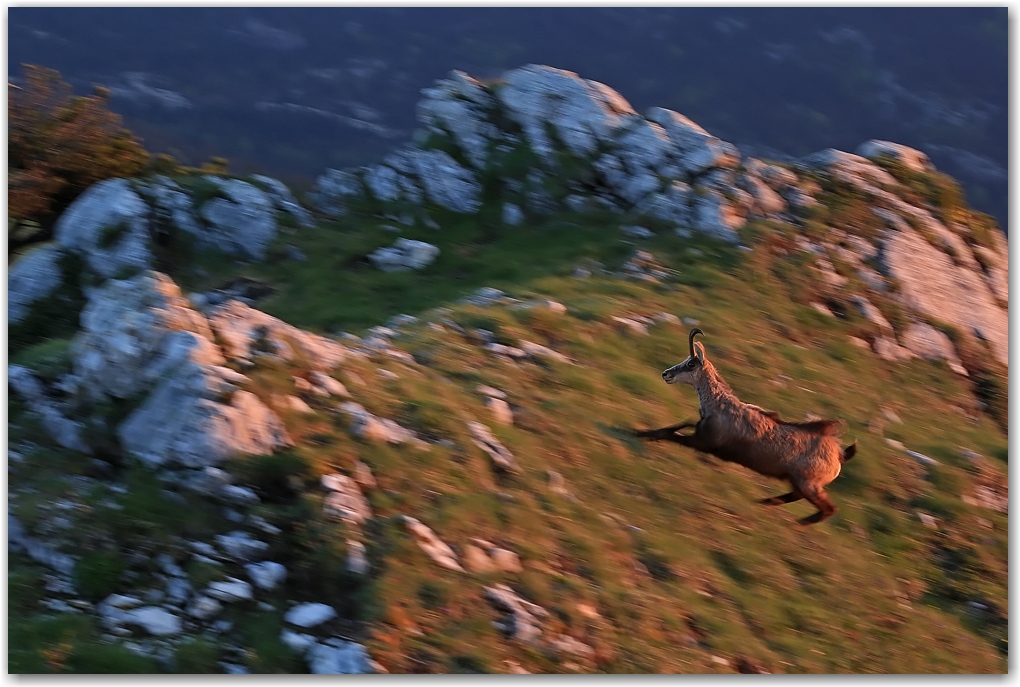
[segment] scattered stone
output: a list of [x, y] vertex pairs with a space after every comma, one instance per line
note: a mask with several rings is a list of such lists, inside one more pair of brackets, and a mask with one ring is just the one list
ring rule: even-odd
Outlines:
[[307, 415], [316, 413], [304, 400], [297, 396], [291, 395], [280, 395], [274, 394], [274, 403], [278, 408]]
[[256, 586], [262, 589], [268, 590], [272, 590], [286, 579], [287, 573], [286, 567], [279, 563], [270, 561], [266, 561], [261, 563], [249, 564], [245, 566], [249, 576]]
[[304, 603], [291, 608], [284, 616], [285, 621], [291, 624], [306, 628], [315, 627], [336, 617], [337, 613], [332, 607], [321, 603]]
[[498, 584], [492, 587], [484, 587], [483, 592], [487, 600], [498, 610], [508, 613], [502, 621], [494, 623], [496, 627], [510, 636], [527, 643], [535, 643], [542, 633], [542, 622], [549, 617], [549, 613], [542, 607], [527, 601], [518, 596], [511, 588], [503, 584]]
[[594, 649], [590, 646], [571, 637], [569, 635], [561, 634], [550, 642], [549, 646], [552, 651], [559, 654], [567, 654], [588, 660], [590, 660], [594, 657], [595, 653]]
[[490, 410], [493, 416], [493, 420], [498, 424], [506, 426], [512, 426], [514, 420], [512, 411], [508, 403], [501, 399], [491, 397], [487, 399], [486, 404]]
[[541, 358], [554, 360], [560, 363], [571, 364], [570, 358], [548, 347], [526, 340], [520, 340], [520, 349], [527, 355], [534, 359]]
[[304, 654], [316, 641], [315, 637], [311, 635], [303, 633], [297, 633], [287, 629], [282, 629], [280, 637], [281, 641], [296, 652]]
[[430, 529], [415, 518], [404, 515], [403, 519], [405, 524], [414, 536], [420, 548], [434, 561], [441, 566], [448, 569], [464, 572], [453, 550]]
[[176, 605], [184, 603], [192, 592], [192, 587], [188, 580], [182, 577], [172, 577], [167, 581], [166, 594], [168, 603]]
[[634, 225], [621, 226], [621, 231], [626, 235], [635, 238], [645, 239], [654, 237], [655, 233], [645, 227]]
[[374, 672], [366, 650], [359, 644], [352, 642], [338, 642], [341, 646], [334, 646], [317, 643], [312, 646], [308, 654], [309, 669], [312, 674], [364, 674]]
[[194, 599], [187, 610], [187, 614], [200, 620], [205, 620], [221, 612], [223, 607], [216, 599], [202, 595]]
[[880, 359], [888, 361], [903, 361], [912, 359], [914, 355], [910, 350], [897, 344], [893, 337], [879, 336], [874, 339], [872, 346], [875, 353]]
[[92, 453], [83, 437], [83, 425], [65, 417], [58, 405], [47, 396], [43, 386], [27, 368], [16, 365], [8, 365], [8, 384], [23, 399], [31, 413], [38, 417], [50, 436], [60, 445], [71, 450], [87, 453]]
[[372, 517], [371, 507], [362, 494], [357, 482], [348, 476], [336, 474], [322, 476], [322, 485], [331, 491], [324, 501], [324, 513], [331, 515], [335, 515], [355, 525], [363, 524]]
[[524, 219], [524, 214], [518, 205], [511, 203], [503, 203], [502, 219], [503, 223], [512, 226], [520, 225]]
[[821, 314], [831, 318], [835, 318], [835, 316], [829, 308], [822, 304], [817, 302], [811, 302], [810, 305], [811, 307]]
[[902, 421], [898, 415], [892, 410], [882, 406], [881, 411], [885, 418], [891, 422], [898, 424], [902, 424]]
[[473, 443], [488, 454], [498, 469], [509, 472], [519, 472], [520, 469], [513, 456], [493, 435], [489, 427], [477, 422], [468, 422], [467, 424]]
[[309, 375], [308, 380], [314, 388], [318, 388], [322, 389], [329, 395], [344, 398], [349, 398], [350, 394], [341, 382], [327, 375], [317, 371], [312, 371]]
[[463, 555], [464, 565], [472, 572], [485, 574], [496, 571], [496, 566], [487, 553], [481, 547], [470, 544], [465, 546]]
[[250, 560], [262, 555], [269, 547], [267, 543], [253, 538], [244, 531], [235, 531], [226, 535], [215, 535], [216, 543], [228, 556], [241, 561]]
[[370, 441], [383, 442], [392, 444], [415, 443], [420, 440], [410, 431], [391, 420], [379, 418], [366, 411], [359, 403], [345, 402], [339, 407], [352, 418], [352, 430], [355, 435]]
[[362, 542], [354, 540], [347, 540], [347, 570], [358, 575], [367, 575], [370, 569], [370, 564], [367, 558], [365, 546]]
[[636, 335], [647, 335], [648, 333], [647, 327], [643, 324], [632, 319], [623, 317], [613, 316], [612, 320], [621, 326], [623, 330]]
[[859, 337], [853, 336], [849, 336], [848, 339], [853, 345], [859, 348], [866, 350], [870, 350], [871, 346], [866, 340]]
[[24, 528], [14, 515], [8, 513], [8, 547], [10, 551], [19, 552], [23, 551], [38, 563], [45, 565], [65, 575], [70, 575], [74, 572], [75, 559], [68, 555], [58, 552], [49, 545], [43, 543], [28, 535]]
[[420, 241], [407, 239], [402, 237], [397, 240], [392, 247], [378, 249], [368, 256], [370, 261], [378, 268], [388, 272], [395, 271], [418, 270], [423, 268], [434, 261], [439, 254], [439, 248], [431, 244]]
[[967, 370], [963, 366], [956, 352], [952, 342], [947, 335], [932, 326], [921, 323], [911, 323], [901, 335], [904, 346], [912, 352], [925, 360], [935, 360], [944, 359], [952, 371], [963, 376], [968, 376]]
[[132, 610], [127, 614], [126, 622], [138, 625], [151, 634], [158, 636], [180, 634], [182, 630], [182, 623], [180, 618], [160, 607], [148, 606]]
[[253, 599], [253, 593], [251, 585], [244, 581], [231, 577], [227, 577], [226, 581], [215, 581], [210, 583], [205, 593], [209, 596], [222, 601], [229, 602], [233, 602]]
[[938, 523], [936, 519], [929, 514], [922, 512], [917, 512], [917, 516], [923, 525], [931, 529], [938, 529]]

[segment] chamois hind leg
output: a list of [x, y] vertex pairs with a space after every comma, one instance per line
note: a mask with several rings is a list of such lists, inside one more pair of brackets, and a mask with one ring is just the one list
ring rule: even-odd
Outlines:
[[832, 516], [838, 510], [829, 498], [822, 487], [815, 487], [815, 488], [803, 490], [804, 496], [807, 500], [819, 509], [819, 512], [801, 519], [798, 522], [802, 525], [806, 525], [818, 523]]
[[774, 506], [782, 505], [794, 502], [804, 498], [804, 495], [795, 487], [790, 493], [762, 499], [758, 503], [765, 505]]
[[634, 436], [650, 440], [672, 440], [676, 432], [684, 428], [696, 426], [697, 422], [686, 421], [671, 426], [650, 430], [640, 430], [634, 431]]

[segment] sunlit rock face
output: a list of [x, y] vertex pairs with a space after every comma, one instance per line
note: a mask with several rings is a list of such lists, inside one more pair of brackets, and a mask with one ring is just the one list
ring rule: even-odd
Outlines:
[[176, 284], [160, 273], [146, 272], [130, 280], [111, 280], [93, 293], [81, 316], [82, 329], [72, 342], [71, 355], [78, 388], [96, 403], [113, 398], [138, 402], [136, 407], [116, 430], [124, 449], [149, 464], [200, 467], [215, 464], [234, 454], [264, 454], [289, 444], [282, 422], [253, 393], [240, 389], [249, 382], [248, 378], [226, 367], [224, 355], [214, 341], [213, 332], [204, 315], [190, 308]]

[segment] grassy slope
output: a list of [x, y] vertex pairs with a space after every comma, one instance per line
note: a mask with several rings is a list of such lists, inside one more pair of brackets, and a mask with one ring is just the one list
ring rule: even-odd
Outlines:
[[[665, 235], [641, 244], [680, 274], [665, 287], [602, 276], [580, 279], [569, 276], [572, 266], [589, 257], [616, 269], [634, 247], [619, 241], [618, 218], [569, 216], [498, 232], [450, 222], [442, 231], [405, 229], [403, 235], [437, 243], [441, 258], [421, 273], [384, 274], [358, 264], [358, 258], [396, 237], [376, 222], [352, 221], [291, 232], [280, 240], [300, 246], [310, 260], [239, 266], [206, 256], [173, 274], [188, 291], [208, 288], [238, 274], [268, 280], [280, 291], [258, 307], [310, 330], [361, 330], [399, 312], [420, 313], [482, 286], [500, 286], [516, 297], [547, 296], [567, 305], [568, 314], [455, 305], [451, 317], [464, 326], [488, 328], [507, 344], [526, 339], [554, 347], [578, 365], [515, 363], [497, 359], [449, 329], [441, 333], [422, 324], [400, 345], [430, 364], [415, 367], [385, 357], [351, 362], [336, 375], [370, 411], [457, 444], [425, 451], [368, 444], [353, 438], [331, 402], [313, 401], [315, 416], [283, 415], [299, 446], [278, 460], [240, 459], [230, 468], [261, 488], [265, 502], [257, 511], [286, 530], [273, 555], [291, 570], [289, 587], [275, 599], [326, 599], [365, 624], [344, 627], [361, 635], [373, 656], [392, 671], [506, 671], [511, 660], [532, 671], [728, 672], [711, 657], [752, 657], [776, 672], [1000, 672], [1005, 670], [1007, 517], [962, 503], [977, 479], [957, 449], [966, 446], [984, 454], [1005, 475], [1007, 439], [987, 416], [967, 421], [957, 410], [976, 406], [967, 385], [940, 364], [887, 364], [847, 342], [858, 323], [831, 320], [793, 302], [771, 259], [704, 240]], [[658, 373], [686, 356], [686, 327], [662, 323], [642, 337], [619, 332], [609, 318], [662, 311], [699, 319], [709, 355], [740, 397], [797, 419], [807, 413], [845, 418], [860, 450], [830, 490], [841, 512], [820, 527], [798, 528], [795, 519], [811, 511], [803, 503], [770, 510], [754, 502], [784, 487], [735, 466], [705, 461], [677, 447], [637, 444], [617, 428], [657, 426], [698, 415], [693, 390], [664, 385]], [[356, 459], [370, 464], [381, 486], [369, 495], [377, 518], [366, 530], [374, 581], [360, 584], [343, 573], [345, 526], [322, 519], [314, 479], [324, 471], [352, 471]], [[482, 585], [502, 579], [553, 613], [552, 626], [597, 647], [596, 664], [553, 658], [503, 638], [490, 623], [499, 617], [481, 598]], [[444, 571], [430, 562], [393, 517], [402, 513], [415, 515], [455, 547], [480, 536], [519, 552], [524, 573], [482, 575]], [[38, 658], [63, 646], [55, 629], [43, 631], [30, 613], [32, 593], [12, 606], [11, 627], [23, 622], [46, 641], [12, 640], [11, 670], [75, 669], [71, 660], [48, 664]], [[128, 504], [151, 529], [117, 535], [141, 540], [162, 532], [197, 534], [232, 529], [214, 516], [187, 521], [154, 507], [164, 497], [154, 488], [147, 504]], [[248, 664], [257, 671], [300, 668], [277, 641], [279, 613], [259, 613], [240, 643], [260, 647]], [[498, 478], [466, 434], [468, 420], [485, 421], [522, 464], [520, 476]], [[27, 458], [35, 469], [11, 478], [39, 487], [83, 468], [49, 450]], [[903, 423], [885, 422], [884, 434], [942, 462], [927, 471], [868, 430], [883, 408], [896, 411]], [[475, 389], [480, 383], [506, 390], [518, 418], [514, 427], [496, 426]], [[254, 373], [256, 394], [294, 393], [288, 377], [300, 368], [260, 362]], [[266, 496], [287, 472], [302, 474], [307, 491]], [[11, 584], [30, 589], [34, 566], [13, 558]], [[546, 470], [561, 472], [577, 501], [553, 494], [547, 486]], [[996, 605], [1002, 625], [966, 609], [968, 599]], [[919, 509], [939, 517], [939, 530], [921, 525]], [[33, 505], [21, 499], [15, 509], [31, 524]], [[596, 607], [599, 618], [585, 617], [578, 604]], [[97, 515], [89, 527], [115, 528]], [[377, 370], [390, 369], [399, 379], [384, 379]]]

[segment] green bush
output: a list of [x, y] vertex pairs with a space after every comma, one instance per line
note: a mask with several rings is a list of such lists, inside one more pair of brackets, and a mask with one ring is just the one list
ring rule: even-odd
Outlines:
[[95, 551], [86, 554], [75, 564], [74, 575], [76, 587], [83, 597], [93, 602], [97, 602], [115, 592], [119, 586], [121, 577], [127, 567], [119, 552], [103, 551]]

